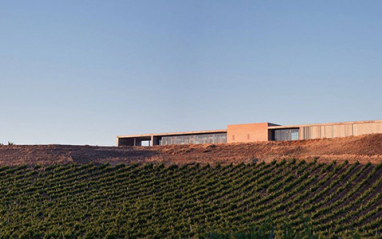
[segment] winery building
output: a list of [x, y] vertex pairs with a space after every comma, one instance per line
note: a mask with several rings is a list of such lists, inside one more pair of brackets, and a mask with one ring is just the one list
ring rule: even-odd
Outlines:
[[216, 130], [194, 131], [167, 133], [158, 133], [134, 135], [129, 135], [117, 136], [117, 146], [138, 146], [147, 145], [151, 146], [156, 145], [187, 144], [227, 143], [241, 143], [263, 141], [294, 140], [319, 139], [324, 138], [331, 138], [353, 136], [376, 133], [382, 133], [382, 120], [375, 120], [371, 121], [360, 121], [316, 124], [292, 125], [284, 126], [272, 123], [255, 123], [228, 125], [226, 129]]

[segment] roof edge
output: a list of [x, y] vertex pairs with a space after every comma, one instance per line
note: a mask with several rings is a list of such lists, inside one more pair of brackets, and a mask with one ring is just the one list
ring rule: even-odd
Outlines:
[[146, 137], [157, 136], [155, 137], [162, 136], [168, 136], [185, 135], [200, 134], [219, 133], [227, 133], [227, 131], [226, 129], [223, 129], [219, 130], [211, 130], [193, 131], [176, 132], [162, 133], [157, 133], [145, 134], [127, 135], [120, 135], [116, 137], [119, 138], [127, 138], [142, 137]]

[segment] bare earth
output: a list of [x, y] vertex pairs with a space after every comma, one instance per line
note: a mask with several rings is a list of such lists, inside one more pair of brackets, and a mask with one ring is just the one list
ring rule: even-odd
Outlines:
[[363, 136], [329, 139], [297, 141], [260, 142], [254, 143], [228, 144], [188, 145], [155, 146], [153, 147], [119, 147], [78, 146], [70, 145], [26, 145], [0, 146], [0, 165], [47, 165], [57, 163], [107, 163], [114, 165], [121, 163], [143, 163], [148, 162], [170, 164], [193, 164], [197, 163], [204, 164], [227, 164], [231, 163], [235, 164], [243, 162], [248, 163], [264, 161], [269, 162], [273, 160], [288, 159], [292, 158], [308, 160], [312, 160], [316, 159], [320, 162], [329, 162], [334, 160], [340, 162], [347, 160], [351, 163], [358, 161], [362, 163], [370, 162], [374, 164], [378, 164], [382, 162], [382, 134], [373, 134]]

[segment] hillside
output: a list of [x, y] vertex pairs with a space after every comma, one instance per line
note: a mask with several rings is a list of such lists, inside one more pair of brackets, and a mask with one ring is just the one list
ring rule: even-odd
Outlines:
[[20, 145], [0, 146], [0, 213], [0, 235], [4, 238], [206, 238], [213, 232], [223, 234], [247, 231], [253, 226], [260, 227], [266, 223], [273, 225], [277, 235], [281, 236], [286, 225], [292, 231], [298, 233], [304, 224], [322, 238], [348, 238], [357, 233], [364, 238], [378, 238], [382, 234], [382, 134], [374, 134], [365, 136], [318, 140], [267, 142], [243, 144], [178, 145], [147, 147], [111, 147], [56, 145]]
[[25, 166], [13, 167], [0, 167], [0, 213], [0, 235], [5, 238], [208, 238], [210, 232], [224, 233], [245, 231], [254, 226], [260, 226], [267, 222], [274, 226], [276, 235], [283, 234], [285, 222], [294, 231], [299, 231], [305, 222], [321, 238], [347, 238], [357, 232], [364, 238], [380, 238], [382, 229], [382, 165], [363, 164], [328, 164], [299, 161], [281, 161], [277, 163], [242, 164], [212, 167], [188, 166], [179, 167], [147, 164], [142, 167], [136, 164], [112, 166], [105, 164], [97, 166], [93, 164], [78, 165], [74, 164], [29, 168]]
[[170, 164], [193, 164], [197, 163], [206, 164], [227, 164], [232, 163], [236, 164], [241, 162], [248, 163], [262, 161], [269, 162], [274, 159], [293, 158], [310, 160], [314, 158], [318, 159], [318, 162], [330, 162], [334, 160], [340, 162], [347, 160], [351, 163], [358, 161], [362, 163], [370, 162], [376, 164], [382, 162], [382, 133], [362, 136], [331, 139], [296, 141], [258, 142], [259, 143], [229, 144], [187, 145], [177, 145], [146, 147], [125, 147], [121, 148], [115, 147], [82, 146], [64, 145], [26, 145], [0, 146], [0, 165], [33, 165], [37, 164], [46, 165], [57, 163], [76, 163], [80, 164], [92, 162], [97, 163], [110, 163], [114, 165], [122, 163], [140, 162], [138, 163], [151, 162]]

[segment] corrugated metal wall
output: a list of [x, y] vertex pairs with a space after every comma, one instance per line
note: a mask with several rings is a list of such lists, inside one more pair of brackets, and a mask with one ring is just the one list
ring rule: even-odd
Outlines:
[[371, 123], [363, 123], [345, 124], [323, 125], [311, 126], [307, 126], [301, 127], [300, 132], [300, 139], [307, 139], [330, 138], [341, 137], [352, 136], [356, 136], [365, 134], [378, 133], [382, 133], [382, 122], [375, 122]]

